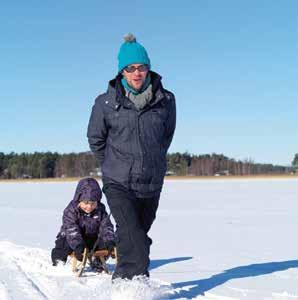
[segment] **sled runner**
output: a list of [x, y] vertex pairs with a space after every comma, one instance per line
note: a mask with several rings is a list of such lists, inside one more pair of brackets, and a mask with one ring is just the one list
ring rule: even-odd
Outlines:
[[85, 248], [83, 254], [83, 258], [81, 262], [77, 260], [76, 255], [75, 257], [74, 253], [71, 254], [72, 260], [72, 271], [77, 275], [75, 276], [79, 277], [81, 276], [83, 272], [87, 261], [88, 255], [88, 250], [89, 249]]
[[[117, 255], [116, 246], [110, 255], [109, 256], [109, 252], [107, 249], [103, 249], [95, 251], [89, 251], [88, 248], [85, 248], [83, 253], [83, 257], [82, 261], [78, 261], [73, 252], [71, 255], [72, 265], [72, 270], [75, 274], [79, 278], [83, 273], [85, 269], [87, 262], [88, 261], [92, 269], [96, 270], [100, 272], [105, 272], [106, 274], [110, 274], [108, 267], [106, 262], [109, 257], [116, 259], [116, 264], [117, 262]], [[98, 265], [99, 262], [99, 267]]]

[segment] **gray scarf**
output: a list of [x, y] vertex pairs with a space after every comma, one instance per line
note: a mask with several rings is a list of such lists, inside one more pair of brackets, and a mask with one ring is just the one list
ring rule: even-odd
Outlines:
[[152, 84], [151, 84], [147, 87], [146, 91], [145, 89], [142, 93], [136, 95], [134, 94], [130, 91], [125, 88], [126, 96], [127, 97], [128, 97], [131, 102], [133, 102], [137, 110], [141, 110], [151, 101], [153, 96], [152, 89]]

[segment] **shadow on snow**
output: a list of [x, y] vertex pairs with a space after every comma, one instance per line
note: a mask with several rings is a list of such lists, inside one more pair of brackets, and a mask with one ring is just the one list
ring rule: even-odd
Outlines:
[[178, 258], [162, 259], [151, 260], [149, 270], [150, 271], [154, 269], [162, 266], [168, 264], [183, 261], [192, 259], [194, 257], [176, 257]]
[[169, 299], [175, 299], [178, 297], [183, 297], [187, 299], [191, 299], [199, 295], [204, 295], [205, 292], [210, 290], [218, 286], [223, 284], [229, 280], [242, 278], [259, 276], [272, 273], [279, 271], [283, 271], [292, 268], [298, 268], [298, 260], [288, 260], [290, 261], [273, 262], [254, 264], [232, 268], [224, 271], [224, 272], [217, 274], [205, 279], [183, 282], [173, 283], [172, 286], [174, 288], [185, 288], [189, 286], [193, 286], [186, 290], [182, 290], [169, 297]]
[[[165, 265], [172, 263], [188, 260], [192, 259], [194, 257], [179, 257], [175, 258], [163, 259], [159, 259], [151, 260], [150, 262], [149, 271], [150, 271], [157, 268], [162, 266]], [[113, 272], [115, 269], [115, 264], [113, 263], [108, 263], [108, 267], [111, 272]]]

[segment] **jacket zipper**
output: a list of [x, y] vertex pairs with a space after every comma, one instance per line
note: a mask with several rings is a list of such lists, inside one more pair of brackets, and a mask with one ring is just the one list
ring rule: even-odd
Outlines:
[[141, 170], [140, 174], [144, 173], [143, 172], [143, 152], [141, 142], [141, 136], [139, 123], [141, 112], [136, 112], [137, 116], [136, 120], [137, 138], [138, 144], [140, 156], [141, 161], [140, 164], [140, 172]]

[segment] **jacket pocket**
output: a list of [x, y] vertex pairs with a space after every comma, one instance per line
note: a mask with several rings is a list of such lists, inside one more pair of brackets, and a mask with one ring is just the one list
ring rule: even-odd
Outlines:
[[115, 181], [122, 182], [129, 182], [132, 165], [133, 160], [132, 157], [124, 154], [114, 147], [109, 144], [107, 144], [107, 150], [106, 148], [105, 158], [102, 167], [103, 176], [108, 177], [115, 180]]

